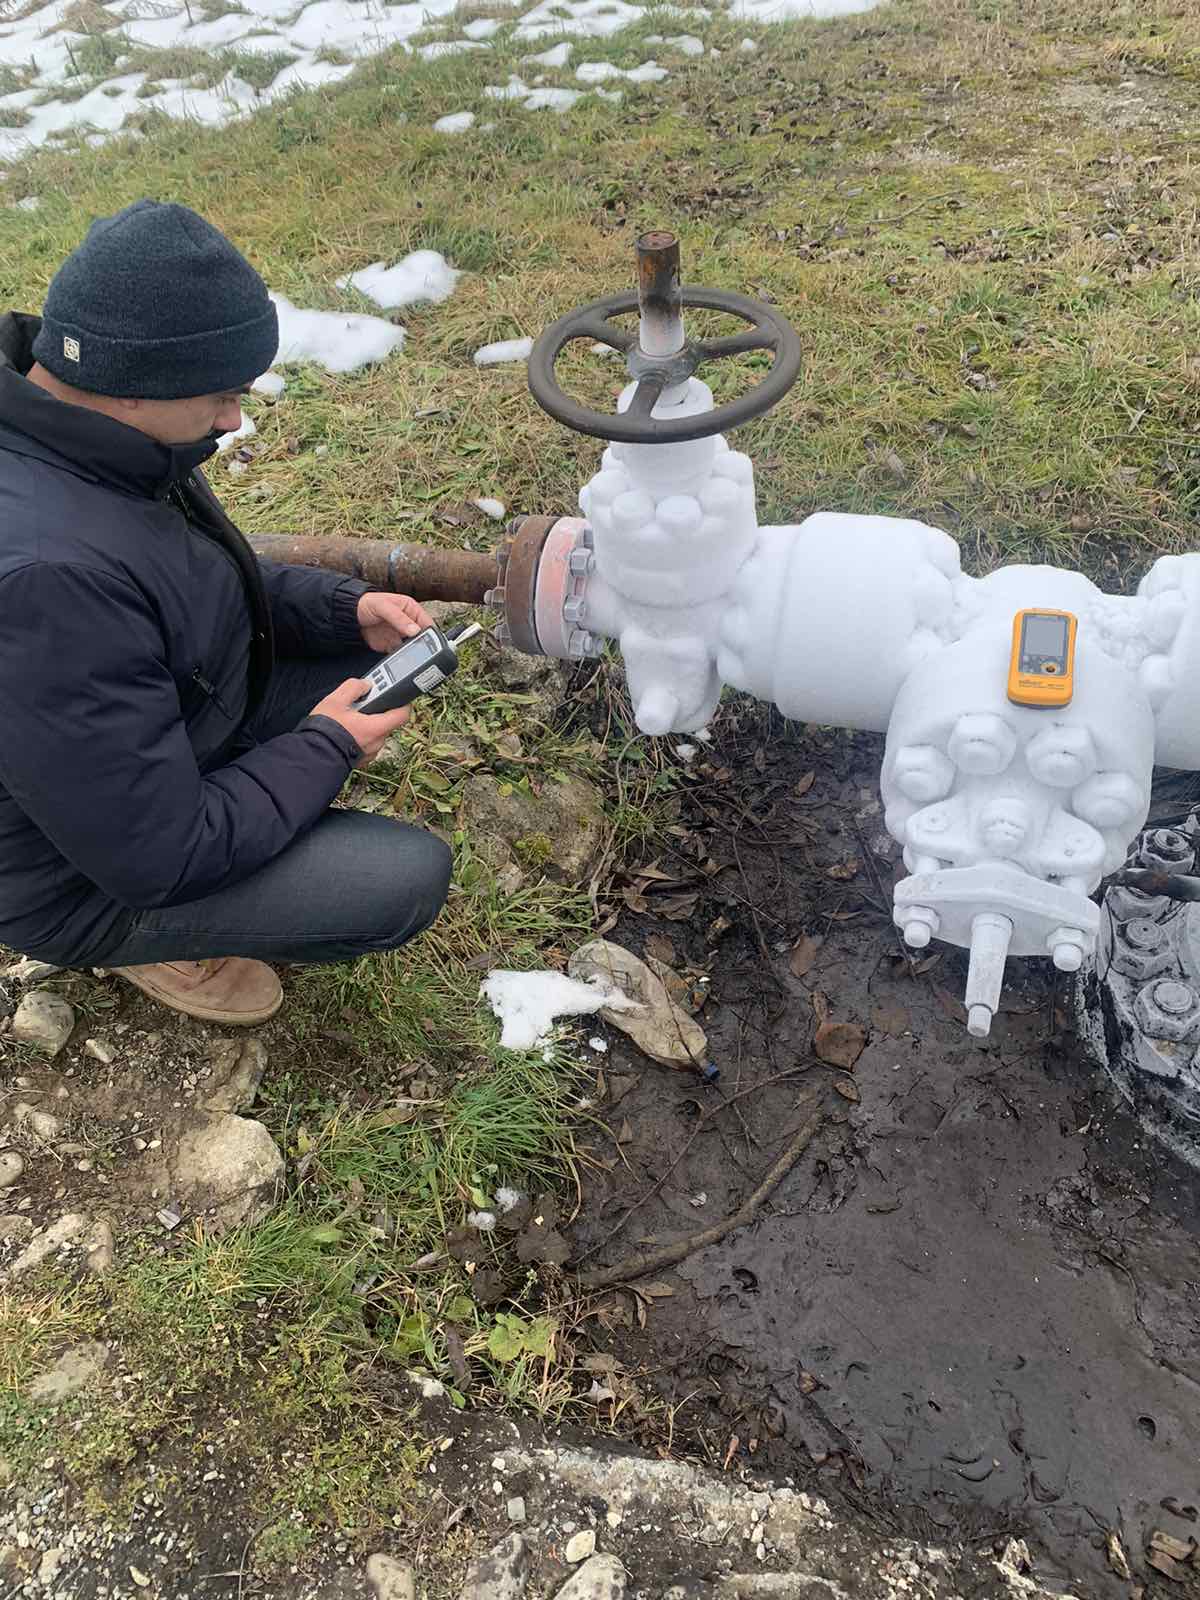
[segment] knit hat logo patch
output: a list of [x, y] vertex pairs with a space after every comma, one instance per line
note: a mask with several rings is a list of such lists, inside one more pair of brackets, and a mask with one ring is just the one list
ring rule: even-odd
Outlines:
[[63, 340], [63, 352], [64, 358], [78, 364], [81, 359], [81, 353], [79, 341], [72, 337], [66, 336]]

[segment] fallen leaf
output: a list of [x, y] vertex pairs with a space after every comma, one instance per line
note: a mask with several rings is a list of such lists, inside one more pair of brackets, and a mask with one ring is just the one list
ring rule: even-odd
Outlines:
[[672, 1286], [664, 1282], [656, 1281], [648, 1284], [638, 1284], [634, 1286], [636, 1293], [652, 1299], [673, 1297], [676, 1292]]
[[951, 1020], [958, 1023], [964, 1023], [967, 1015], [965, 1005], [955, 996], [942, 986], [934, 984], [932, 988], [936, 1000], [943, 1013]]
[[740, 1441], [737, 1435], [733, 1435], [730, 1439], [723, 1465], [723, 1470], [728, 1471], [731, 1463], [739, 1447]]
[[860, 864], [857, 858], [851, 858], [844, 862], [836, 864], [828, 869], [827, 876], [835, 881], [848, 881], [856, 877], [859, 871]]
[[798, 978], [802, 978], [811, 970], [824, 943], [823, 938], [803, 934], [792, 950], [789, 963], [792, 974]]
[[814, 1039], [814, 1050], [819, 1059], [831, 1065], [850, 1071], [863, 1052], [867, 1039], [867, 1031], [858, 1024], [824, 1022], [817, 1030]]
[[872, 1026], [881, 1032], [891, 1035], [899, 1035], [909, 1031], [911, 1024], [911, 1018], [908, 1009], [895, 1000], [884, 1000], [874, 1006], [871, 1014]]
[[853, 1103], [860, 1103], [861, 1097], [857, 1084], [851, 1079], [835, 1080], [833, 1087], [842, 1097]]
[[1120, 1539], [1115, 1531], [1109, 1531], [1106, 1538], [1106, 1554], [1109, 1565], [1116, 1575], [1126, 1581], [1131, 1581], [1133, 1575], [1125, 1552]]
[[722, 913], [715, 918], [706, 931], [706, 940], [711, 943], [717, 942], [733, 925], [732, 919]]
[[681, 922], [690, 920], [694, 913], [699, 897], [697, 893], [665, 897], [655, 902], [654, 909], [667, 920]]
[[810, 771], [798, 780], [795, 786], [794, 792], [797, 797], [801, 797], [806, 794], [812, 789], [816, 776], [815, 771]]
[[1192, 1561], [1197, 1553], [1198, 1546], [1196, 1540], [1183, 1541], [1158, 1528], [1152, 1534], [1150, 1540], [1150, 1549], [1159, 1551], [1173, 1560], [1183, 1562]]
[[810, 1395], [822, 1387], [820, 1380], [811, 1372], [801, 1369], [798, 1380], [798, 1385], [802, 1395]]
[[670, 939], [663, 935], [656, 933], [651, 933], [645, 941], [645, 953], [646, 957], [655, 959], [667, 966], [673, 966], [677, 959], [675, 947]]
[[1183, 1583], [1186, 1574], [1180, 1564], [1165, 1553], [1152, 1548], [1147, 1555], [1147, 1563], [1161, 1574], [1176, 1583]]

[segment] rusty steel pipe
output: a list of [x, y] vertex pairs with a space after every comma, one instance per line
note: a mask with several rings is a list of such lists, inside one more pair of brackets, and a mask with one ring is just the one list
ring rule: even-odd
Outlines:
[[380, 540], [335, 536], [256, 535], [249, 541], [257, 557], [290, 565], [318, 567], [362, 579], [375, 587], [407, 594], [420, 601], [455, 601], [481, 605], [497, 582], [497, 555], [461, 550], [448, 550], [412, 543], [390, 545]]
[[685, 346], [680, 277], [680, 245], [675, 235], [666, 231], [653, 231], [642, 235], [636, 241], [640, 322], [639, 344], [643, 354], [654, 357], [668, 357], [678, 354]]

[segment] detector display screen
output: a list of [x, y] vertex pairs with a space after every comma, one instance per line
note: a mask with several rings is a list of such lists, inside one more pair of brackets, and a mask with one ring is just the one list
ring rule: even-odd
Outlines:
[[1065, 659], [1068, 637], [1068, 621], [1063, 617], [1040, 615], [1029, 615], [1024, 621], [1021, 654], [1033, 666], [1047, 659], [1059, 662]]
[[[437, 654], [439, 646], [436, 639], [425, 633], [406, 644], [398, 654], [401, 659], [395, 664], [407, 674], [418, 668]], [[391, 671], [397, 678], [400, 674], [394, 666]]]

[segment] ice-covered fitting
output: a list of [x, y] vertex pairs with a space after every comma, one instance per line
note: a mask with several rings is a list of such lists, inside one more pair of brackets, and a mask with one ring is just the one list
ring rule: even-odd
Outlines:
[[[979, 1037], [989, 1032], [1008, 956], [1049, 956], [1061, 972], [1076, 972], [1095, 948], [1100, 915], [1091, 897], [1104, 875], [1119, 866], [1147, 813], [1153, 762], [1200, 768], [1200, 555], [1160, 559], [1132, 598], [1105, 595], [1081, 574], [1043, 566], [1012, 566], [975, 580], [961, 572], [957, 545], [945, 532], [911, 520], [821, 513], [789, 527], [758, 527], [752, 461], [703, 424], [713, 393], [694, 375], [662, 384], [652, 407], [635, 350], [618, 413], [638, 416], [649, 432], [608, 445], [599, 472], [580, 492], [583, 519], [564, 520], [550, 535], [537, 575], [537, 635], [544, 651], [567, 658], [592, 652], [602, 636], [618, 641], [638, 725], [647, 734], [696, 731], [710, 718], [725, 684], [769, 701], [797, 720], [887, 733], [881, 783], [887, 827], [901, 845], [907, 874], [894, 888], [894, 919], [913, 949], [940, 938], [971, 951], [967, 1026]], [[1026, 609], [1062, 610], [1077, 617], [1073, 697], [1058, 710], [1013, 704], [1007, 693], [1014, 615]], [[552, 353], [596, 321], [581, 312], [556, 324]], [[588, 412], [586, 431], [601, 432], [602, 418]]]

